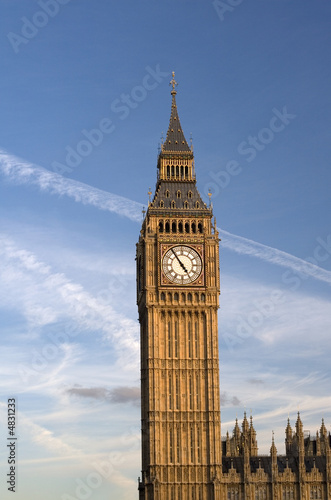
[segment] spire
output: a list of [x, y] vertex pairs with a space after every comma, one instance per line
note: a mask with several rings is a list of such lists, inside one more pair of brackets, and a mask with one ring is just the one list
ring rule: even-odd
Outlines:
[[175, 79], [175, 74], [173, 71], [172, 75], [173, 77], [170, 83], [172, 86], [171, 94], [172, 96], [172, 100], [170, 120], [166, 138], [164, 142], [162, 147], [162, 151], [173, 152], [192, 152], [186, 140], [180, 123], [176, 102], [176, 97], [177, 92], [174, 88], [178, 85]]

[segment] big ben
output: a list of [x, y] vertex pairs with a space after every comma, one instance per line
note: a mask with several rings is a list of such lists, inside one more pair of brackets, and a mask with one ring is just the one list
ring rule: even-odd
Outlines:
[[147, 210], [137, 245], [137, 300], [139, 315], [141, 347], [142, 476], [139, 482], [139, 500], [217, 500], [221, 498], [220, 485], [222, 470], [220, 416], [219, 365], [218, 344], [218, 314], [220, 289], [219, 266], [219, 236], [213, 220], [212, 207], [204, 202], [197, 190], [192, 147], [188, 145], [181, 127], [176, 104], [176, 84], [173, 73], [171, 94], [172, 98], [169, 128], [158, 157], [156, 190]]

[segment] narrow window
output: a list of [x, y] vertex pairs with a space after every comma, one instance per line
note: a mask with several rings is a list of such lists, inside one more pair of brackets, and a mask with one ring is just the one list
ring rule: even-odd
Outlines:
[[178, 303], [179, 297], [179, 296], [177, 292], [174, 294], [174, 301], [177, 301]]
[[170, 224], [171, 223], [167, 222], [165, 224], [165, 231], [166, 233], [170, 233]]
[[185, 178], [188, 178], [188, 166], [185, 166]]
[[193, 429], [191, 426], [190, 433], [190, 451], [191, 461], [193, 464], [194, 460], [194, 434]]
[[200, 393], [199, 388], [200, 390], [199, 385], [199, 377], [200, 376], [196, 375], [196, 409], [199, 409], [199, 391]]
[[201, 223], [198, 223], [198, 232], [201, 233], [203, 232], [203, 228]]
[[170, 178], [170, 167], [171, 166], [167, 165], [167, 178]]
[[179, 381], [178, 377], [176, 377], [176, 409], [179, 409]]
[[160, 208], [164, 208], [164, 203], [162, 199], [159, 204]]
[[196, 231], [196, 225], [193, 221], [192, 226], [192, 233], [194, 233], [195, 235]]
[[178, 231], [179, 233], [183, 233], [183, 224], [184, 223], [180, 222], [178, 224]]
[[176, 206], [175, 201], [172, 201], [171, 204], [171, 208], [175, 208]]
[[188, 194], [188, 198], [191, 199], [192, 197], [192, 191], [189, 191]]
[[176, 444], [177, 450], [177, 463], [181, 462], [180, 461], [180, 448], [181, 444], [180, 439], [180, 428], [177, 428]]
[[160, 296], [161, 300], [161, 301], [165, 301], [165, 293], [163, 292], [161, 292], [161, 298]]
[[183, 167], [182, 165], [180, 168], [180, 172], [181, 178], [182, 180], [184, 176], [183, 171], [184, 173]]
[[165, 194], [166, 198], [169, 198], [170, 196], [170, 194], [168, 190], [167, 190]]
[[197, 209], [200, 208], [200, 204], [198, 200], [196, 203], [196, 207]]
[[191, 322], [188, 322], [188, 357], [191, 358], [192, 358], [192, 335], [191, 326]]
[[170, 463], [173, 463], [173, 430], [171, 429], [169, 429], [169, 459]]
[[198, 349], [199, 351], [198, 346], [199, 348], [198, 343], [198, 333], [199, 335], [198, 328], [198, 323], [196, 320], [195, 325], [195, 343], [194, 341], [195, 345], [195, 357], [198, 357]]
[[189, 292], [187, 296], [188, 302], [192, 302], [192, 294], [190, 293]]
[[171, 174], [172, 178], [174, 175], [175, 169], [174, 171], [174, 167], [172, 164], [171, 169]]
[[178, 190], [177, 193], [177, 198], [181, 198], [181, 191]]
[[200, 431], [198, 427], [197, 430], [197, 455], [198, 463], [202, 462], [201, 461], [201, 452], [200, 435]]
[[176, 169], [176, 176], [178, 179], [179, 175], [179, 167], [177, 164]]
[[162, 233], [164, 229], [164, 226], [162, 221], [160, 222], [159, 223], [159, 232], [161, 232]]
[[178, 356], [178, 323], [176, 320], [175, 325], [175, 353], [174, 355], [176, 359]]
[[176, 222], [173, 222], [172, 225], [172, 232], [175, 233], [177, 232], [177, 226]]
[[188, 203], [186, 200], [184, 203], [184, 208], [187, 209], [189, 208]]
[[185, 223], [185, 233], [189, 233], [190, 232], [190, 228], [189, 223]]

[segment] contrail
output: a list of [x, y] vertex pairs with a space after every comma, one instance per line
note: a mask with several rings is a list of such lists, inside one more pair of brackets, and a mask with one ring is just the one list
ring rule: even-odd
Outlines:
[[218, 228], [222, 238], [222, 246], [231, 250], [237, 253], [252, 256], [276, 265], [288, 268], [300, 274], [304, 274], [324, 282], [331, 284], [331, 272], [300, 258], [294, 256], [278, 249], [264, 245], [249, 239], [232, 234], [224, 230]]
[[141, 213], [143, 205], [121, 196], [116, 195], [85, 184], [81, 182], [66, 178], [54, 172], [11, 155], [0, 149], [0, 170], [12, 181], [21, 184], [28, 184], [38, 186], [40, 190], [52, 194], [56, 194], [61, 196], [65, 195], [85, 205], [91, 205], [102, 210], [110, 211], [126, 217], [137, 222], [141, 221]]
[[[91, 205], [102, 210], [113, 212], [126, 217], [136, 222], [141, 222], [141, 212], [144, 205], [131, 200], [99, 189], [75, 180], [69, 179], [49, 170], [11, 155], [4, 150], [0, 150], [0, 171], [14, 183], [37, 185], [41, 191], [45, 191], [53, 195], [65, 195], [84, 205]], [[331, 272], [280, 250], [262, 244], [249, 239], [232, 234], [224, 230], [220, 230], [223, 246], [239, 254], [252, 256], [273, 264], [288, 268], [295, 272], [303, 274], [331, 284]]]

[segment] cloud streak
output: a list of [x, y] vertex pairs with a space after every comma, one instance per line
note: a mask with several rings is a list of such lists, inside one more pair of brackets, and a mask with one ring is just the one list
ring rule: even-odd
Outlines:
[[[113, 212], [128, 218], [136, 222], [140, 222], [143, 205], [130, 199], [113, 194], [65, 177], [29, 162], [23, 160], [0, 149], [0, 171], [12, 182], [22, 184], [35, 185], [42, 191], [47, 192], [52, 195], [67, 196], [77, 202], [86, 205], [90, 205], [102, 210]], [[324, 282], [331, 284], [331, 272], [285, 252], [237, 235], [232, 234], [219, 228], [223, 247], [242, 255], [252, 256], [272, 264], [280, 266]]]

